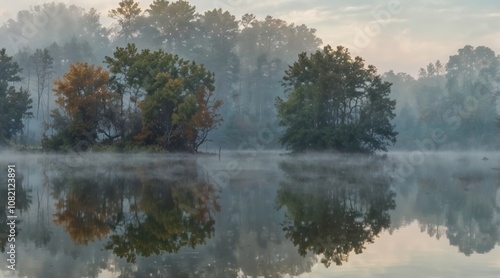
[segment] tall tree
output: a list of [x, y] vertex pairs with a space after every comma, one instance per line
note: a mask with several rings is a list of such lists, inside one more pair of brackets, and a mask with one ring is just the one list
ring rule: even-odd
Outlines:
[[446, 74], [448, 94], [447, 102], [444, 111], [449, 119], [451, 116], [460, 117], [460, 122], [459, 126], [455, 125], [452, 134], [456, 141], [465, 145], [471, 145], [479, 143], [483, 145], [490, 145], [495, 137], [495, 123], [497, 115], [496, 102], [500, 94], [499, 86], [500, 82], [500, 59], [492, 49], [484, 46], [474, 47], [468, 45], [463, 48], [458, 50], [458, 54], [451, 56], [446, 66], [447, 74]]
[[397, 134], [391, 121], [394, 117], [395, 102], [389, 98], [391, 84], [382, 81], [374, 66], [365, 67], [363, 59], [359, 57], [352, 58], [347, 50], [339, 45], [335, 51], [327, 45], [324, 49], [308, 56], [305, 52], [299, 55], [299, 60], [289, 67], [283, 79], [283, 86], [287, 89], [288, 100], [277, 99], [277, 104], [281, 125], [287, 128], [281, 139], [282, 144], [293, 151], [301, 151], [309, 149], [318, 150], [331, 149], [348, 152], [373, 152], [379, 150], [385, 150], [390, 143], [395, 143]]
[[105, 61], [111, 74], [110, 83], [111, 88], [120, 96], [120, 112], [117, 121], [121, 138], [123, 139], [129, 136], [139, 133], [141, 128], [140, 123], [140, 115], [138, 112], [138, 102], [143, 99], [144, 93], [144, 89], [141, 87], [142, 83], [138, 81], [130, 71], [132, 67], [137, 60], [138, 53], [137, 48], [134, 44], [129, 44], [123, 48], [117, 48], [112, 57], [106, 56]]
[[279, 127], [275, 124], [277, 119], [277, 112], [274, 105], [275, 98], [283, 94], [283, 89], [280, 85], [283, 73], [289, 64], [293, 62], [298, 54], [305, 51], [309, 53], [316, 51], [322, 42], [316, 35], [316, 30], [303, 25], [290, 24], [283, 20], [269, 16], [264, 19], [258, 19], [252, 14], [245, 14], [240, 21], [240, 31], [237, 37], [235, 51], [239, 59], [239, 78], [234, 87], [234, 92], [227, 98], [228, 104], [232, 104], [231, 110], [227, 113], [230, 117], [226, 126], [226, 134], [234, 141], [240, 142], [257, 133], [260, 128], [271, 128], [278, 133]]
[[100, 15], [95, 8], [91, 8], [88, 12], [84, 13], [80, 19], [82, 34], [81, 36], [86, 39], [87, 42], [92, 45], [96, 52], [99, 53], [107, 52], [109, 49], [110, 40], [109, 39], [110, 34], [110, 30], [105, 27], [103, 27], [100, 21]]
[[76, 35], [79, 41], [86, 41], [101, 51], [103, 46], [107, 47], [109, 44], [107, 40], [108, 31], [99, 24], [99, 16], [94, 9], [90, 9], [88, 12], [83, 8], [73, 5], [68, 6], [63, 3], [51, 2], [33, 6], [28, 10], [19, 11], [15, 19], [9, 19], [0, 29], [0, 37], [8, 39], [6, 45], [11, 47], [10, 51], [16, 51], [24, 47], [37, 48], [43, 49], [54, 43], [62, 45], [70, 40]]
[[206, 12], [200, 16], [197, 22], [197, 28], [199, 31], [196, 44], [197, 48], [194, 55], [197, 62], [204, 64], [206, 68], [214, 73], [216, 77], [215, 82], [216, 96], [225, 100], [230, 100], [234, 93], [234, 87], [239, 78], [239, 59], [235, 52], [239, 32], [238, 27], [238, 22], [235, 17], [228, 12], [221, 9], [216, 9]]
[[193, 42], [193, 38], [195, 35], [195, 21], [197, 16], [195, 6], [192, 6], [188, 1], [179, 0], [175, 2], [171, 2], [164, 0], [155, 0], [146, 11], [149, 15], [148, 20], [150, 25], [156, 29], [156, 35], [154, 39], [157, 45], [172, 53], [185, 56], [189, 54], [194, 47]]
[[53, 67], [53, 59], [50, 55], [47, 49], [42, 50], [38, 48], [31, 57], [31, 61], [36, 75], [37, 83], [37, 112], [36, 117], [39, 118], [40, 114], [40, 108], [41, 104], [43, 105], [42, 99], [46, 91], [47, 96], [46, 98], [47, 102], [45, 104], [47, 108], [46, 111], [46, 117], [42, 116], [47, 122], [48, 120], [50, 108], [50, 98], [49, 83], [52, 77], [53, 73], [52, 69]]
[[123, 37], [126, 42], [130, 40], [134, 35], [138, 28], [137, 24], [137, 20], [140, 15], [142, 10], [139, 6], [139, 3], [132, 0], [123, 0], [119, 3], [119, 7], [108, 12], [108, 16], [118, 21], [119, 28], [118, 35]]
[[414, 141], [417, 137], [417, 133], [420, 127], [416, 125], [416, 121], [418, 112], [416, 99], [421, 95], [415, 95], [415, 88], [418, 82], [409, 74], [400, 72], [396, 74], [392, 70], [383, 74], [383, 80], [392, 83], [390, 97], [396, 101], [396, 107], [395, 112], [397, 116], [394, 118], [393, 123], [395, 125], [395, 129], [398, 133], [398, 140], [395, 146], [402, 148], [410, 148], [414, 146]]
[[11, 139], [23, 130], [24, 126], [23, 122], [23, 118], [32, 116], [32, 113], [30, 112], [32, 101], [29, 95], [29, 92], [21, 88], [17, 90], [12, 84], [21, 81], [19, 74], [22, 70], [17, 63], [13, 61], [13, 57], [6, 55], [6, 48], [0, 49], [0, 134], [0, 144], [5, 144], [7, 140]]

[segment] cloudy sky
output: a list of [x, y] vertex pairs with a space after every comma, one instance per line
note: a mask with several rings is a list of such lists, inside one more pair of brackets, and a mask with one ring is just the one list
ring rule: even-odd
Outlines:
[[[267, 15], [285, 20], [290, 23], [305, 24], [309, 27], [315, 28], [325, 44], [346, 46], [356, 55], [360, 55], [370, 64], [375, 65], [381, 73], [392, 69], [397, 72], [401, 71], [416, 75], [419, 68], [438, 59], [444, 62], [460, 48], [468, 44], [475, 46], [484, 45], [493, 49], [498, 55], [500, 52], [500, 1], [430, 0], [413, 1], [407, 0], [310, 0], [306, 1], [284, 0], [191, 0], [190, 3], [196, 6], [199, 13], [216, 7], [228, 10], [239, 18], [246, 13], [252, 13], [262, 20]], [[111, 9], [116, 7], [119, 0], [60, 0], [67, 4], [74, 4], [87, 8], [96, 7], [101, 13], [102, 20], [106, 25], [111, 23], [106, 13]], [[45, 2], [41, 0], [26, 0], [22, 1], [3, 1], [0, 11], [0, 23], [16, 15], [17, 11]], [[154, 0], [139, 0], [144, 10]]]

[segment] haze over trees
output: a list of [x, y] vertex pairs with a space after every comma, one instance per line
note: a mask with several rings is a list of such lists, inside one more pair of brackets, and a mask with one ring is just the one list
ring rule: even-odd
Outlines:
[[7, 55], [5, 47], [0, 50], [0, 134], [0, 144], [5, 144], [7, 140], [12, 139], [18, 134], [22, 132], [24, 127], [23, 118], [29, 117], [32, 115], [30, 111], [32, 101], [28, 92], [22, 88], [17, 89], [14, 85], [10, 85], [21, 80], [19, 74], [22, 70], [17, 63], [13, 59], [13, 57]]
[[[230, 12], [216, 9], [200, 13], [187, 1], [154, 1], [148, 9], [142, 10], [135, 1], [122, 1], [107, 15], [116, 20], [116, 24], [110, 29], [104, 28], [99, 21], [99, 14], [93, 9], [88, 11], [73, 5], [69, 6], [53, 3], [36, 6], [27, 11], [21, 11], [18, 17], [7, 22], [0, 30], [8, 40], [4, 42], [19, 53], [15, 56], [24, 63], [23, 81], [30, 89], [38, 114], [23, 142], [36, 145], [43, 133], [50, 135], [54, 133], [54, 119], [50, 118], [47, 111], [56, 107], [56, 95], [47, 88], [53, 85], [35, 77], [33, 57], [37, 49], [52, 56], [53, 63], [45, 75], [55, 80], [66, 74], [70, 65], [79, 62], [104, 66], [104, 57], [112, 55], [114, 47], [125, 48], [127, 43], [134, 43], [139, 51], [150, 48], [152, 53], [161, 48], [167, 54], [177, 55], [181, 59], [193, 61], [215, 75], [211, 99], [225, 105], [218, 104], [220, 119], [225, 118], [224, 125], [215, 132], [210, 137], [226, 147], [237, 147], [242, 141], [256, 133], [261, 128], [276, 128], [274, 98], [282, 93], [279, 82], [286, 67], [301, 51], [314, 51], [321, 43], [314, 30], [302, 25], [289, 24], [284, 21], [270, 17], [260, 20], [250, 14], [245, 15], [242, 20], [237, 20]], [[138, 89], [139, 96], [123, 100], [124, 110], [119, 112], [121, 119], [111, 119], [121, 135], [115, 139], [121, 139], [144, 128], [139, 123], [142, 117], [140, 103], [147, 94]], [[24, 27], [31, 27], [33, 18], [44, 18], [48, 20], [39, 26], [35, 23], [33, 35], [23, 33]], [[198, 125], [205, 127], [197, 131], [204, 137], [213, 124], [201, 121], [198, 116]], [[205, 114], [210, 113], [207, 99], [198, 98], [197, 103], [207, 102]], [[194, 149], [201, 145], [199, 139], [189, 148]], [[134, 115], [126, 115], [129, 104]], [[116, 87], [111, 89], [120, 95], [120, 88]], [[129, 123], [124, 121], [124, 116], [128, 116]], [[248, 44], [253, 40], [257, 40], [257, 44]], [[71, 34], [80, 34], [77, 38]], [[126, 128], [131, 129], [127, 135]], [[259, 120], [254, 122], [256, 116]]]
[[[349, 116], [358, 117], [356, 125], [353, 119], [344, 129], [334, 128], [321, 135], [315, 132], [308, 135], [310, 140], [319, 140], [314, 146], [296, 142], [307, 139], [298, 133], [291, 136], [298, 128], [291, 129], [287, 136], [283, 127], [279, 127], [278, 106], [274, 102], [278, 96], [286, 103], [288, 95], [281, 83], [289, 66], [297, 62], [300, 53], [316, 53], [323, 44], [313, 28], [285, 21], [270, 15], [261, 20], [250, 13], [237, 18], [228, 11], [218, 9], [199, 11], [187, 1], [175, 1], [155, 0], [144, 9], [135, 0], [123, 0], [104, 15], [115, 21], [111, 26], [102, 26], [100, 14], [94, 9], [87, 10], [77, 6], [54, 2], [35, 6], [19, 12], [16, 18], [7, 20], [0, 28], [0, 46], [6, 49], [22, 69], [14, 88], [27, 90], [34, 103], [29, 111], [35, 117], [24, 117], [17, 136], [7, 138], [16, 144], [38, 146], [43, 138], [58, 135], [56, 113], [63, 115], [64, 108], [58, 107], [54, 81], [62, 78], [77, 63], [86, 63], [110, 72], [110, 82], [106, 87], [119, 101], [108, 107], [105, 120], [95, 128], [95, 138], [85, 144], [113, 144], [121, 149], [132, 141], [160, 145], [164, 148], [194, 150], [211, 141], [210, 147], [236, 148], [265, 131], [272, 135], [261, 148], [279, 148], [282, 142], [278, 140], [285, 134], [287, 147], [294, 150], [332, 148], [344, 151], [374, 151], [387, 149], [397, 139], [396, 148], [415, 149], [434, 136], [436, 148], [445, 149], [468, 148], [479, 145], [484, 148], [497, 148], [497, 102], [500, 79], [499, 56], [486, 46], [466, 46], [450, 57], [449, 61], [437, 61], [423, 67], [417, 78], [405, 73], [388, 72], [381, 75], [380, 88], [387, 81], [392, 83], [390, 94], [381, 97], [396, 100], [395, 108], [371, 106], [371, 113], [365, 101], [362, 116], [359, 110]], [[123, 61], [123, 70], [135, 63], [123, 57], [113, 57], [118, 47], [126, 56], [129, 42], [135, 46], [138, 57], [144, 49], [151, 55], [171, 55], [180, 60], [193, 62], [212, 75], [213, 83], [208, 88], [206, 97], [195, 96], [183, 99], [185, 110], [188, 102], [205, 106], [203, 120], [219, 114], [212, 123], [198, 119], [196, 125], [205, 127], [187, 131], [174, 131], [185, 134], [178, 138], [190, 138], [187, 144], [172, 143], [167, 126], [151, 138], [151, 125], [145, 127], [144, 120], [153, 122], [154, 116], [145, 112], [160, 109], [154, 102], [161, 98], [158, 93], [148, 92], [143, 81], [123, 79], [129, 71], [118, 72], [120, 65], [111, 65], [105, 57]], [[165, 120], [164, 125], [177, 121], [189, 122], [188, 117]], [[362, 96], [350, 96], [345, 99], [368, 98], [369, 90], [365, 90]], [[380, 109], [391, 112], [377, 118], [373, 112]], [[366, 135], [373, 131], [380, 136], [370, 141]], [[65, 148], [74, 147], [74, 140], [66, 140]], [[333, 119], [324, 118], [323, 123]], [[370, 123], [364, 119], [374, 119]]]
[[397, 147], [409, 149], [422, 148], [423, 140], [431, 140], [436, 149], [479, 148], [495, 148], [499, 146], [497, 141], [498, 128], [497, 124], [498, 114], [497, 102], [500, 94], [500, 57], [490, 48], [483, 46], [475, 47], [468, 45], [458, 50], [457, 54], [451, 55], [449, 60], [444, 67], [441, 62], [429, 63], [426, 68], [421, 68], [418, 80], [403, 73], [388, 72], [384, 75], [384, 79], [393, 83], [392, 95], [397, 99], [398, 106], [396, 110], [397, 116], [395, 120], [397, 130], [399, 134]]
[[52, 116], [55, 123], [51, 126], [58, 134], [44, 137], [44, 147], [50, 149], [69, 148], [83, 142], [91, 146], [99, 142], [109, 144], [119, 139], [123, 142], [139, 145], [153, 146], [167, 150], [184, 150], [196, 152], [201, 144], [207, 139], [208, 133], [219, 125], [222, 120], [217, 112], [221, 104], [220, 100], [212, 100], [214, 85], [213, 74], [197, 64], [159, 50], [154, 52], [145, 49], [139, 53], [134, 45], [129, 44], [126, 48], [117, 48], [113, 57], [105, 57], [111, 73], [93, 65], [78, 63], [70, 66], [70, 71], [55, 83], [56, 102], [64, 111], [54, 110]]

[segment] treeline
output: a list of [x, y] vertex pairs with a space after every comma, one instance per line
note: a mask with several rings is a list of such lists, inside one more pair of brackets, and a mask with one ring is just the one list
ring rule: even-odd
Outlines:
[[475, 47], [468, 45], [458, 50], [457, 54], [451, 55], [447, 63], [443, 65], [440, 61], [428, 64], [425, 68], [421, 68], [417, 79], [405, 73], [395, 73], [391, 71], [384, 74], [384, 79], [392, 83], [392, 96], [396, 99], [397, 105], [395, 123], [396, 129], [399, 133], [397, 147], [404, 149], [422, 149], [426, 151], [441, 149], [445, 150], [478, 148], [485, 149], [498, 148], [498, 112], [497, 103], [500, 92], [500, 56], [495, 54], [493, 50], [484, 46]]
[[[257, 19], [253, 14], [246, 14], [239, 20], [227, 11], [215, 9], [200, 13], [187, 1], [172, 1], [156, 0], [144, 11], [134, 0], [123, 0], [107, 15], [115, 20], [112, 28], [105, 28], [100, 21], [100, 16], [95, 9], [87, 10], [73, 5], [69, 6], [61, 3], [49, 3], [33, 7], [29, 10], [19, 12], [17, 18], [9, 20], [0, 29], [4, 44], [23, 70], [21, 84], [30, 91], [33, 101], [33, 114], [32, 125], [27, 124], [18, 137], [18, 142], [38, 145], [43, 134], [54, 135], [57, 130], [56, 118], [50, 116], [52, 110], [56, 107], [53, 81], [60, 79], [77, 62], [100, 66], [113, 72], [104, 57], [113, 55], [117, 47], [126, 49], [128, 44], [134, 44], [138, 52], [148, 49], [178, 56], [179, 60], [196, 62], [214, 75], [212, 100], [220, 100], [219, 113], [224, 120], [223, 126], [212, 134], [218, 145], [235, 148], [250, 137], [255, 136], [264, 128], [273, 130], [277, 139], [276, 111], [273, 100], [284, 93], [280, 83], [287, 65], [293, 62], [299, 53], [315, 51], [323, 43], [315, 34], [316, 30], [303, 25], [295, 25], [269, 16], [264, 19]], [[128, 83], [122, 80], [123, 90], [122, 94], [126, 109], [131, 101], [133, 109], [141, 110], [138, 104], [145, 100], [146, 88], [137, 89], [142, 85]], [[124, 77], [123, 72], [114, 72], [111, 77], [117, 80]], [[277, 148], [276, 139], [269, 144]], [[126, 127], [137, 130], [142, 128], [135, 126]], [[128, 132], [121, 131], [123, 138]], [[115, 58], [126, 60], [125, 56]]]
[[[22, 145], [40, 145], [41, 140], [50, 149], [66, 148], [83, 140], [81, 135], [74, 134], [81, 126], [78, 121], [86, 123], [85, 132], [86, 144], [151, 144], [166, 148], [177, 148], [195, 150], [203, 143], [211, 139], [215, 141], [211, 147], [238, 148], [244, 146], [257, 146], [256, 148], [280, 148], [279, 138], [283, 132], [278, 123], [275, 101], [277, 97], [286, 97], [282, 83], [285, 72], [301, 52], [314, 53], [323, 43], [316, 35], [316, 30], [303, 25], [297, 25], [269, 16], [261, 20], [249, 13], [238, 19], [228, 11], [217, 9], [201, 12], [187, 1], [154, 0], [144, 11], [135, 0], [123, 0], [106, 15], [115, 22], [108, 28], [101, 23], [101, 15], [94, 9], [86, 10], [78, 6], [52, 2], [32, 7], [19, 13], [0, 27], [0, 44], [18, 65], [14, 80], [1, 79], [15, 90], [28, 92], [31, 98], [19, 102], [18, 112], [2, 112], [0, 140], [15, 142]], [[465, 46], [445, 64], [438, 61], [422, 69], [417, 79], [406, 73], [387, 72], [383, 76], [384, 80], [392, 83], [390, 98], [396, 99], [396, 118], [392, 121], [398, 134], [396, 147], [437, 149], [479, 146], [496, 147], [497, 119], [496, 102], [499, 90], [499, 58], [490, 48]], [[110, 79], [105, 86], [112, 97], [109, 103], [96, 110], [90, 122], [78, 116], [64, 106], [67, 95], [57, 88], [79, 69], [101, 74], [108, 74]], [[155, 86], [168, 84], [167, 77], [151, 76], [162, 71], [176, 70], [193, 67], [212, 80], [204, 83], [205, 92], [202, 97], [195, 91], [190, 91], [188, 99], [182, 92], [177, 98], [171, 96], [168, 110], [159, 107], [160, 94]], [[211, 134], [198, 129], [209, 123], [191, 118], [196, 114], [180, 104], [188, 102], [193, 107], [206, 107], [203, 119], [213, 119]], [[4, 85], [0, 94], [0, 105], [13, 108], [12, 96]], [[152, 57], [160, 56], [178, 67], [166, 69], [166, 65], [147, 65]], [[168, 117], [160, 126], [155, 117]], [[179, 109], [185, 111], [182, 117], [177, 115]], [[160, 110], [167, 115], [153, 115]]]

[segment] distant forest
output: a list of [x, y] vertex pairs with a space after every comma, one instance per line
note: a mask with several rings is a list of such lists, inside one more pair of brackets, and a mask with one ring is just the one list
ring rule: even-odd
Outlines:
[[[21, 147], [40, 147], [55, 150], [68, 150], [83, 142], [79, 148], [100, 147], [121, 150], [150, 145], [177, 150], [202, 151], [210, 149], [276, 149], [281, 147], [279, 139], [285, 131], [279, 124], [276, 100], [287, 96], [283, 83], [284, 74], [303, 52], [313, 53], [323, 48], [323, 42], [316, 34], [316, 29], [268, 16], [263, 19], [247, 13], [238, 19], [228, 11], [217, 9], [202, 12], [186, 1], [154, 0], [145, 11], [133, 0], [124, 0], [106, 14], [115, 22], [109, 27], [103, 25], [98, 11], [54, 2], [32, 7], [28, 10], [19, 11], [16, 18], [7, 20], [0, 28], [0, 48], [4, 48], [2, 63], [13, 69], [0, 77], [0, 126], [0, 144]], [[389, 96], [396, 101], [392, 123], [398, 139], [392, 149], [413, 149], [436, 150], [473, 148], [498, 149], [498, 98], [500, 91], [500, 57], [489, 47], [467, 45], [451, 54], [448, 61], [434, 61], [421, 68], [418, 77], [391, 71], [381, 74], [382, 80], [392, 83]], [[76, 86], [99, 93], [91, 96], [83, 95], [68, 103], [70, 86]], [[83, 78], [94, 81], [92, 86], [77, 83]], [[26, 109], [12, 110], [13, 105], [22, 103]]]

